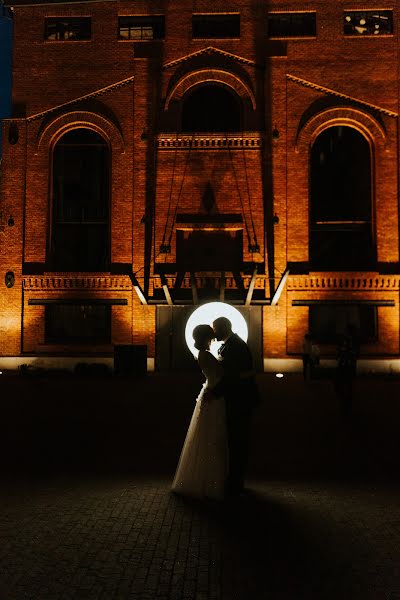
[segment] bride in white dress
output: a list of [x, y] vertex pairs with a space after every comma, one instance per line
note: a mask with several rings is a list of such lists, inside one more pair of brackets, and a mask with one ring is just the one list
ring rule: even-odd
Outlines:
[[209, 350], [211, 341], [215, 336], [213, 329], [208, 325], [198, 325], [193, 332], [195, 347], [199, 350], [198, 363], [206, 379], [201, 391], [198, 397], [185, 440], [171, 490], [179, 494], [195, 498], [202, 498], [223, 499], [228, 466], [228, 456], [224, 398], [212, 396], [212, 389], [222, 376], [222, 367]]

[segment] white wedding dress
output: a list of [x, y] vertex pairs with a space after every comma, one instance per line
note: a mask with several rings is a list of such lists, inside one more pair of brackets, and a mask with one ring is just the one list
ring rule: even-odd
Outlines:
[[228, 456], [225, 411], [225, 403], [223, 398], [212, 396], [204, 400], [205, 389], [212, 389], [222, 375], [222, 368], [218, 361], [210, 352], [202, 350], [199, 354], [198, 361], [206, 380], [198, 397], [185, 440], [172, 486], [172, 490], [176, 493], [195, 498], [202, 498], [223, 499], [228, 466]]

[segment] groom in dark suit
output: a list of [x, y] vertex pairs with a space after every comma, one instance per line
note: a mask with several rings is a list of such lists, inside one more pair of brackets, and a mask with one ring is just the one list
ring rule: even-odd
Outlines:
[[219, 317], [212, 323], [216, 339], [224, 342], [219, 351], [221, 363], [223, 367], [223, 377], [212, 390], [215, 395], [224, 397], [226, 406], [226, 417], [229, 457], [229, 470], [226, 485], [226, 494], [231, 496], [240, 495], [244, 490], [244, 478], [248, 459], [251, 416], [255, 405], [259, 402], [259, 395], [255, 379], [252, 356], [246, 343], [236, 334], [232, 332], [232, 323], [225, 317]]

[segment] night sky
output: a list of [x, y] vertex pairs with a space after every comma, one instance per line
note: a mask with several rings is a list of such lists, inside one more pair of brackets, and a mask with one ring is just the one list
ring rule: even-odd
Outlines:
[[[12, 78], [11, 74], [12, 52], [12, 21], [10, 11], [0, 3], [0, 119], [11, 116], [11, 82]], [[0, 131], [0, 158], [1, 156], [1, 150], [2, 146], [1, 141], [1, 128]]]

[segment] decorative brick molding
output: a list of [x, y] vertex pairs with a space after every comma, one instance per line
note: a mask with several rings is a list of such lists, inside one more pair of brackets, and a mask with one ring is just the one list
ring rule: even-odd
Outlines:
[[347, 107], [336, 107], [327, 109], [320, 112], [313, 116], [300, 126], [297, 132], [296, 139], [296, 150], [309, 148], [321, 132], [330, 127], [342, 125], [352, 127], [360, 132], [371, 143], [384, 143], [386, 139], [386, 132], [380, 123], [370, 114], [363, 110], [349, 106]]
[[334, 276], [288, 276], [287, 287], [288, 291], [299, 290], [341, 290], [345, 289], [352, 290], [391, 290], [395, 291], [400, 289], [400, 276], [377, 276], [375, 275], [355, 276], [340, 274]]
[[93, 289], [104, 290], [131, 290], [132, 286], [129, 277], [95, 276], [87, 276], [67, 277], [52, 275], [51, 276], [27, 277], [23, 278], [23, 288], [28, 291], [30, 290], [34, 291], [73, 290]]
[[37, 138], [37, 152], [41, 151], [41, 147], [47, 148], [51, 145], [56, 143], [58, 139], [68, 131], [80, 127], [88, 128], [95, 131], [108, 141], [113, 149], [120, 153], [124, 153], [125, 149], [125, 142], [119, 128], [111, 121], [103, 116], [93, 112], [87, 111], [72, 111], [57, 117], [50, 121], [40, 132]]
[[201, 69], [192, 72], [184, 76], [174, 85], [167, 95], [165, 101], [164, 110], [168, 110], [171, 100], [180, 101], [189, 89], [197, 85], [204, 83], [215, 82], [219, 82], [231, 88], [244, 100], [250, 100], [254, 111], [256, 108], [256, 102], [254, 94], [250, 87], [240, 78], [236, 75], [228, 71], [220, 69]]
[[108, 86], [98, 89], [93, 92], [83, 95], [72, 100], [53, 107], [27, 117], [27, 122], [33, 121], [51, 113], [67, 107], [82, 101], [91, 99], [102, 95], [108, 92], [112, 91], [128, 84], [132, 84], [134, 80], [134, 75], [126, 79], [116, 82]]
[[237, 149], [244, 150], [258, 150], [263, 146], [264, 138], [260, 133], [247, 133], [238, 135], [234, 134], [228, 134], [224, 135], [218, 134], [197, 134], [193, 135], [187, 134], [170, 134], [162, 133], [157, 136], [157, 147], [162, 150], [179, 149], [187, 149], [187, 148], [208, 150], [217, 149], [224, 149], [228, 148], [233, 150]]
[[226, 58], [232, 59], [240, 63], [251, 66], [256, 66], [255, 62], [238, 55], [210, 46], [184, 56], [178, 59], [169, 62], [163, 65], [163, 69], [173, 68], [182, 63], [192, 59], [198, 56], [207, 55], [213, 55], [222, 56]]
[[300, 85], [322, 92], [326, 94], [345, 99], [350, 101], [380, 112], [386, 115], [394, 118], [398, 118], [398, 113], [389, 110], [382, 107], [349, 95], [343, 93], [337, 90], [332, 89], [289, 74], [286, 75], [288, 80], [292, 81]]

